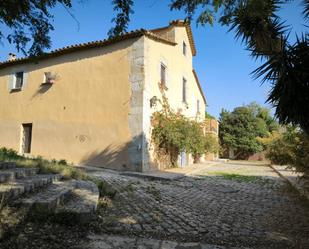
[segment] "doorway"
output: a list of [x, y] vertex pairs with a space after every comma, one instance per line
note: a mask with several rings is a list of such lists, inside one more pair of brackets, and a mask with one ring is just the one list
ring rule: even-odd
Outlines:
[[32, 123], [28, 123], [26, 124], [22, 124], [22, 135], [21, 148], [21, 152], [24, 153], [31, 153], [31, 149], [32, 131]]
[[183, 151], [180, 153], [180, 167], [184, 167], [187, 166], [187, 153]]

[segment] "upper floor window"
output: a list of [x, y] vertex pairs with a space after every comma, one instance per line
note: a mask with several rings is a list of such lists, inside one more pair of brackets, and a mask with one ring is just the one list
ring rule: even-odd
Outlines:
[[166, 66], [162, 63], [161, 62], [160, 71], [160, 76], [161, 74], [160, 79], [160, 83], [164, 86], [166, 86]]
[[197, 100], [197, 113], [200, 113], [200, 102], [201, 101]]
[[182, 101], [183, 103], [187, 103], [187, 81], [184, 77], [183, 79], [182, 86]]
[[21, 89], [23, 85], [24, 79], [24, 73], [22, 72], [16, 72], [15, 74], [14, 89]]
[[187, 46], [185, 42], [183, 42], [183, 55], [185, 55], [186, 57], [187, 53]]

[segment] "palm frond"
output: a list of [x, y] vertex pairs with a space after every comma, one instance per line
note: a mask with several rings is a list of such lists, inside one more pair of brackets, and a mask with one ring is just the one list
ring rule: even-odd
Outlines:
[[284, 25], [284, 24], [276, 14], [276, 11], [280, 8], [281, 1], [274, 0], [272, 1], [266, 0], [252, 1], [249, 0], [239, 5], [232, 18], [231, 16], [229, 23], [230, 27], [229, 31], [235, 31], [235, 35], [236, 39], [241, 39], [242, 42], [246, 44], [247, 48], [252, 52], [252, 56], [256, 57], [259, 56], [268, 56], [275, 52], [281, 51], [281, 38], [286, 31], [287, 26]]
[[305, 19], [309, 20], [309, 0], [303, 0], [304, 10], [303, 9], [303, 14], [305, 18]]
[[300, 38], [299, 37], [294, 45], [288, 45], [286, 42], [283, 50], [269, 57], [266, 63], [265, 63], [253, 72], [255, 77], [258, 78], [263, 77], [262, 82], [270, 81], [272, 85], [272, 88], [269, 94], [267, 101], [273, 105], [276, 109], [275, 114], [281, 123], [284, 124], [293, 123], [291, 124], [300, 125], [309, 135], [309, 107], [308, 109], [309, 101], [309, 46], [308, 33]]

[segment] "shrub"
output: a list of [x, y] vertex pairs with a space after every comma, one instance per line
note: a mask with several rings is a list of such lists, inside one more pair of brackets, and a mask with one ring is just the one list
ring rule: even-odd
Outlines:
[[203, 124], [190, 119], [179, 113], [176, 113], [171, 109], [164, 91], [164, 87], [160, 83], [158, 84], [162, 97], [162, 101], [160, 100], [162, 106], [162, 110], [154, 113], [152, 117], [152, 140], [155, 146], [156, 155], [159, 163], [169, 163], [173, 167], [177, 166], [178, 157], [181, 152], [191, 153], [195, 159], [198, 158], [207, 151], [213, 150], [217, 142], [208, 136], [205, 136], [203, 130]]
[[205, 152], [204, 145], [204, 137], [202, 128], [200, 124], [194, 121], [192, 121], [182, 115], [171, 112], [167, 113], [161, 112], [157, 112], [153, 114], [152, 121], [153, 128], [152, 133], [152, 138], [154, 143], [159, 149], [164, 150], [167, 154], [172, 154], [170, 163], [174, 166], [177, 165], [177, 159], [180, 152], [184, 151], [188, 153], [192, 153], [194, 155], [202, 154]]
[[309, 177], [309, 137], [306, 133], [301, 130], [297, 129], [293, 127], [287, 127], [286, 131], [282, 133], [276, 137], [269, 143], [266, 156], [273, 164], [288, 165], [298, 172], [303, 173], [305, 177]]
[[219, 149], [220, 149], [218, 140], [214, 135], [210, 134], [206, 134], [205, 136], [205, 140], [204, 144], [205, 152], [211, 153], [215, 153], [219, 151]]
[[193, 120], [191, 120], [180, 114], [177, 114], [171, 111], [166, 112], [162, 111], [153, 114], [152, 121], [153, 130], [152, 131], [152, 138], [155, 145], [161, 152], [162, 150], [166, 153], [170, 155], [170, 162], [172, 166], [177, 166], [177, 162], [178, 156], [181, 151], [192, 154], [194, 158], [198, 158], [198, 157], [206, 152], [216, 152], [219, 147], [217, 139], [213, 135], [209, 134], [204, 135], [203, 128], [203, 124]]
[[16, 151], [12, 149], [8, 149], [4, 147], [3, 147], [1, 148], [0, 149], [0, 161], [12, 161], [17, 160], [23, 158], [19, 155], [18, 155], [17, 151]]

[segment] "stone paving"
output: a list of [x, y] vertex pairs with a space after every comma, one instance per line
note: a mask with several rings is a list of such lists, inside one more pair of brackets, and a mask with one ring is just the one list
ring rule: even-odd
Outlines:
[[[101, 236], [89, 236], [88, 238], [90, 241], [85, 245], [81, 245], [80, 249], [81, 248], [86, 249], [111, 249], [115, 248], [138, 249], [228, 249], [227, 247], [208, 244], [203, 244], [195, 242], [182, 242], [184, 243], [174, 241], [160, 240], [140, 238], [134, 238], [122, 236], [99, 235]], [[229, 249], [237, 249], [235, 248], [229, 247]]]
[[64, 220], [58, 220], [55, 224], [52, 220], [36, 221], [30, 221], [18, 228], [5, 240], [0, 242], [0, 248], [7, 249], [66, 249], [70, 248], [81, 249], [153, 249], [282, 249], [309, 249], [309, 212], [308, 203], [303, 201], [272, 169], [265, 165], [232, 162], [200, 167], [200, 171], [194, 169], [194, 174], [172, 181], [149, 180], [137, 177], [124, 176], [119, 173], [107, 170], [92, 169], [88, 173], [107, 182], [118, 191], [114, 197], [101, 198], [97, 213], [89, 225], [82, 225], [68, 217]]
[[[233, 164], [221, 163], [190, 177], [186, 177], [173, 181], [149, 181], [138, 178], [125, 176], [106, 171], [102, 172], [92, 172], [93, 175], [106, 181], [116, 188], [118, 192], [112, 202], [107, 202], [105, 208], [101, 208], [101, 220], [97, 218], [96, 222], [101, 223], [103, 233], [130, 235], [160, 239], [166, 239], [187, 242], [198, 242], [224, 246], [241, 248], [245, 246], [252, 248], [309, 248], [309, 214], [308, 210], [294, 192], [286, 192], [286, 183], [279, 178], [268, 166], [259, 165]], [[235, 174], [245, 175], [243, 177], [235, 177]], [[233, 176], [226, 175], [233, 171]]]

